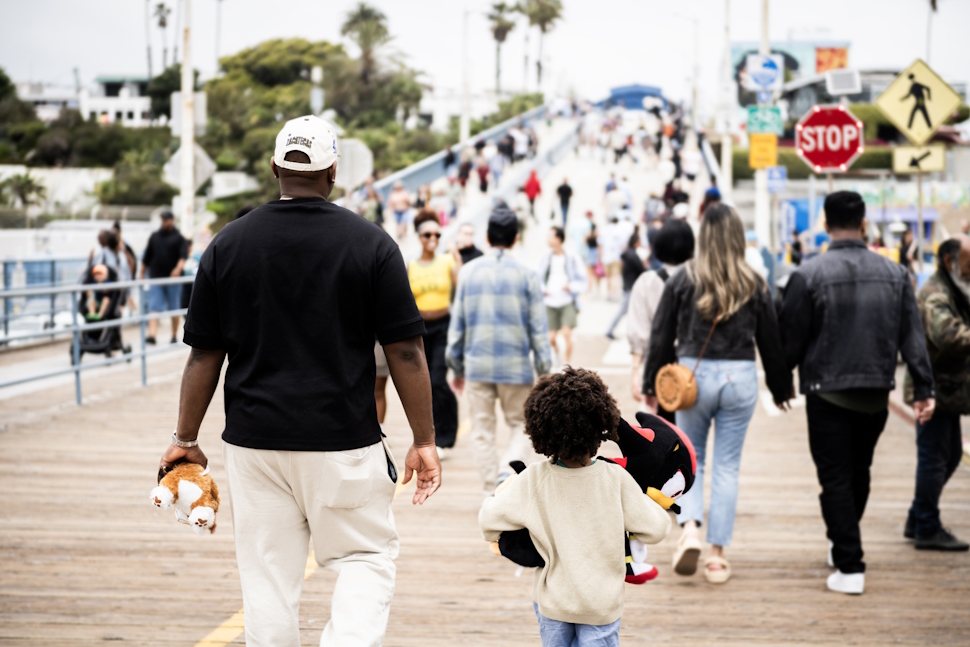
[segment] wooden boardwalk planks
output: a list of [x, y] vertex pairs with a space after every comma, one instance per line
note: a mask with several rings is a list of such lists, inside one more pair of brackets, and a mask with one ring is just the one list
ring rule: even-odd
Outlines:
[[[153, 387], [137, 389], [138, 367], [121, 370], [85, 386], [92, 402], [78, 409], [71, 404], [72, 386], [59, 387], [0, 403], [0, 533], [0, 645], [82, 645], [109, 642], [136, 645], [194, 645], [226, 622], [222, 644], [244, 644], [237, 630], [241, 596], [235, 567], [229, 505], [221, 509], [217, 533], [201, 539], [147, 503], [158, 458], [174, 425], [182, 354], [152, 363]], [[650, 559], [660, 566], [661, 578], [642, 587], [627, 587], [622, 633], [624, 644], [687, 645], [815, 644], [819, 645], [970, 644], [970, 555], [916, 553], [900, 534], [912, 493], [916, 457], [912, 429], [892, 416], [875, 458], [873, 492], [863, 529], [869, 567], [866, 595], [853, 599], [824, 590], [826, 542], [817, 501], [818, 488], [808, 452], [803, 408], [781, 417], [767, 417], [760, 405], [746, 442], [734, 544], [728, 551], [736, 577], [724, 587], [709, 586], [702, 577], [676, 578], [669, 565], [676, 534], [650, 550]], [[409, 487], [396, 499], [395, 510], [402, 538], [397, 590], [386, 641], [388, 646], [537, 645], [539, 636], [530, 601], [531, 573], [516, 579], [514, 565], [492, 556], [477, 530], [477, 511], [483, 496], [472, 460], [470, 439], [466, 435], [445, 465], [445, 486], [425, 507], [411, 507]], [[320, 568], [305, 582], [301, 616], [303, 643], [314, 646], [327, 619], [334, 575]], [[970, 472], [962, 466], [943, 495], [944, 520], [960, 536], [970, 536]], [[221, 395], [217, 395], [203, 428], [202, 441], [220, 486], [225, 483], [218, 435], [222, 426]], [[391, 387], [387, 431], [401, 459], [409, 441], [403, 413]], [[575, 364], [595, 367], [606, 350], [605, 340], [581, 338]], [[629, 418], [633, 412], [625, 377], [614, 371], [604, 376]]]

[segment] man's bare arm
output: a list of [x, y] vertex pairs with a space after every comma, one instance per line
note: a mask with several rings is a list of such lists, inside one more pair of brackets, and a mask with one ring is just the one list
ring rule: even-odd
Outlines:
[[[178, 440], [192, 441], [197, 439], [202, 421], [218, 383], [221, 370], [225, 357], [225, 350], [203, 350], [193, 348], [185, 366], [181, 384], [178, 423], [176, 431]], [[168, 472], [176, 463], [184, 461], [207, 466], [207, 459], [200, 447], [182, 448], [170, 444], [160, 461], [160, 473]]]
[[417, 475], [416, 491], [412, 503], [423, 504], [441, 485], [441, 467], [435, 444], [435, 440], [430, 379], [422, 338], [415, 337], [410, 339], [385, 345], [384, 349], [390, 374], [403, 404], [413, 435], [413, 443], [405, 457], [405, 471], [402, 483], [408, 483], [416, 471]]
[[400, 397], [413, 433], [415, 447], [434, 446], [435, 439], [430, 378], [422, 337], [415, 337], [410, 339], [385, 345], [384, 349], [390, 374]]

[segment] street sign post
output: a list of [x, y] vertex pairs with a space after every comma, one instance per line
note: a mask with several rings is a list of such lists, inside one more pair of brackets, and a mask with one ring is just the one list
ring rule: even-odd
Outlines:
[[784, 57], [779, 54], [749, 54], [746, 59], [745, 87], [750, 90], [757, 91], [774, 91], [783, 89], [784, 80]]
[[748, 106], [747, 130], [749, 134], [766, 133], [781, 135], [783, 132], [783, 124], [780, 108], [775, 106]]
[[863, 124], [844, 105], [816, 105], [798, 123], [795, 129], [797, 154], [817, 173], [845, 172], [864, 150], [863, 141]]
[[920, 146], [927, 142], [933, 134], [952, 114], [962, 103], [961, 97], [948, 85], [922, 60], [917, 59], [913, 64], [899, 75], [888, 87], [876, 101], [876, 105], [884, 114], [913, 144]]
[[764, 169], [777, 165], [777, 135], [764, 133], [749, 134], [750, 147], [749, 148], [749, 167], [753, 169]]
[[[962, 102], [962, 98], [947, 84], [921, 59], [918, 59], [897, 77], [876, 101], [876, 105], [907, 139], [917, 146], [923, 146]], [[924, 228], [922, 206], [922, 173], [930, 170], [927, 165], [934, 164], [941, 170], [945, 165], [945, 156], [937, 156], [925, 150], [915, 156], [910, 156], [909, 161], [903, 168], [912, 170], [912, 164], [916, 162], [917, 196], [917, 250], [921, 271], [923, 266], [923, 242]], [[894, 150], [894, 172], [914, 172], [911, 170], [897, 171], [897, 154]]]
[[772, 194], [785, 193], [787, 186], [787, 167], [782, 166], [767, 167], [768, 192]]
[[[194, 151], [193, 162], [194, 176], [191, 182], [192, 190], [190, 194], [194, 195], [217, 170], [217, 165], [207, 154], [199, 144], [193, 144]], [[179, 187], [182, 178], [181, 174], [182, 156], [183, 152], [180, 147], [163, 167], [162, 179], [167, 183], [175, 187]]]
[[941, 144], [923, 147], [907, 146], [901, 146], [893, 148], [893, 171], [898, 174], [921, 173], [944, 171], [946, 167], [945, 147]]

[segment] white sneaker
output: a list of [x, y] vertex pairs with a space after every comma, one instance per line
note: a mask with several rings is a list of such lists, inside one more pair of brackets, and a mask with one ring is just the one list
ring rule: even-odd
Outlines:
[[853, 595], [858, 595], [863, 593], [864, 589], [864, 573], [859, 573], [847, 574], [840, 571], [836, 571], [827, 578], [827, 588], [832, 591]]
[[827, 560], [828, 566], [831, 568], [835, 568], [835, 565], [832, 552], [834, 545], [833, 541], [829, 541], [829, 544]]
[[436, 447], [437, 453], [438, 453], [439, 461], [444, 462], [450, 455], [450, 451], [448, 448], [440, 447]]

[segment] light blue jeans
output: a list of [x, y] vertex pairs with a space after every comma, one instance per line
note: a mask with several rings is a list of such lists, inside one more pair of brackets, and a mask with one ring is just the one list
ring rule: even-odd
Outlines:
[[[704, 470], [708, 437], [712, 419], [715, 425], [710, 508], [708, 519], [707, 541], [713, 545], [730, 546], [736, 511], [739, 467], [744, 439], [758, 399], [759, 387], [755, 361], [742, 360], [715, 360], [703, 359], [696, 372], [697, 400], [692, 408], [676, 412], [677, 425], [686, 433], [694, 446], [697, 460], [697, 471], [693, 486], [679, 501], [682, 511], [677, 520], [682, 525], [688, 521], [704, 522]], [[695, 366], [696, 358], [680, 358], [680, 364], [691, 369]]]
[[537, 605], [533, 603], [534, 609], [539, 622], [540, 634], [543, 647], [619, 647], [619, 634], [621, 619], [607, 625], [592, 625], [576, 624], [558, 621], [543, 616], [539, 611]]

